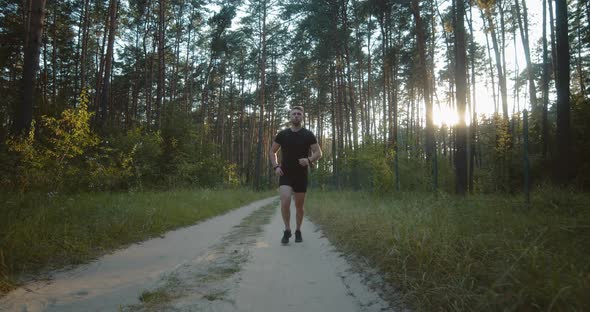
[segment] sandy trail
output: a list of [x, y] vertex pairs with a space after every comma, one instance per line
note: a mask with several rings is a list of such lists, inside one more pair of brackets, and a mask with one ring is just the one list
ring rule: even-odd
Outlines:
[[340, 312], [357, 311], [390, 311], [390, 306], [374, 292], [362, 283], [363, 276], [353, 272], [351, 267], [322, 234], [314, 224], [305, 218], [302, 228], [304, 241], [296, 244], [292, 239], [288, 245], [282, 245], [280, 241], [283, 224], [279, 208], [262, 236], [257, 239], [251, 260], [243, 268], [242, 279], [235, 293], [235, 303], [236, 311], [304, 311], [309, 312], [336, 311]]
[[169, 232], [161, 238], [145, 241], [101, 258], [91, 263], [69, 270], [51, 274], [50, 280], [34, 282], [11, 292], [0, 300], [0, 311], [118, 311], [120, 306], [138, 302], [138, 297], [142, 290], [158, 282], [162, 276], [172, 271], [181, 264], [202, 254], [243, 219], [259, 208], [277, 201], [277, 196], [252, 203], [223, 215], [212, 218], [192, 226]]
[[301, 311], [312, 312], [337, 311], [341, 312], [354, 311], [370, 312], [395, 310], [365, 283], [367, 275], [356, 273], [342, 255], [338, 253], [312, 222], [305, 218], [303, 229], [303, 243], [280, 244], [283, 226], [276, 198], [270, 198], [247, 206], [188, 228], [168, 233], [164, 238], [145, 242], [104, 258], [77, 270], [58, 274], [52, 281], [35, 283], [27, 286], [32, 292], [21, 289], [11, 293], [0, 301], [0, 311], [104, 311]]

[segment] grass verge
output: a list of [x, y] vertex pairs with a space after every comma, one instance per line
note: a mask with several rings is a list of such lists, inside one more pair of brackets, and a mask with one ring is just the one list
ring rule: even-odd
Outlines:
[[384, 198], [377, 198], [368, 193], [354, 192], [313, 192], [306, 203], [306, 210], [314, 221], [320, 225], [329, 239], [343, 251], [366, 259], [383, 273], [386, 281], [401, 290], [404, 303], [419, 311], [496, 311], [500, 310], [517, 311], [581, 311], [590, 306], [590, 211], [590, 194], [579, 194], [554, 190], [546, 190], [534, 194], [530, 208], [524, 210], [522, 197], [511, 197], [504, 195], [475, 195], [464, 199], [443, 195], [436, 199], [429, 193], [404, 193]]
[[36, 274], [40, 271], [86, 262], [123, 246], [161, 235], [167, 231], [186, 226], [223, 213], [255, 200], [275, 195], [275, 192], [257, 193], [247, 189], [217, 190], [204, 190], [128, 193], [93, 193], [70, 195], [34, 194], [14, 195], [0, 194], [0, 295], [14, 288], [19, 278], [31, 274]]

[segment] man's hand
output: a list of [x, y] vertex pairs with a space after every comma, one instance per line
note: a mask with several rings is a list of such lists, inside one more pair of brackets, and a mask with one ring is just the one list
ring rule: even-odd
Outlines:
[[276, 166], [275, 173], [278, 176], [283, 176], [284, 174], [281, 167], [279, 165], [277, 168]]
[[310, 165], [309, 160], [308, 158], [300, 158], [299, 160], [298, 158], [299, 165], [303, 166], [301, 167], [306, 167]]

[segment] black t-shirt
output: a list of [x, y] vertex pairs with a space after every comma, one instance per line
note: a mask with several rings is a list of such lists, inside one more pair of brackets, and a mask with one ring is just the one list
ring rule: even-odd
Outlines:
[[302, 174], [307, 173], [307, 168], [300, 165], [297, 159], [306, 158], [310, 155], [310, 146], [317, 143], [317, 140], [314, 134], [310, 131], [302, 127], [299, 131], [294, 132], [290, 128], [286, 128], [278, 133], [274, 141], [281, 146], [282, 156], [281, 167], [287, 174], [291, 173], [295, 174], [300, 173]]

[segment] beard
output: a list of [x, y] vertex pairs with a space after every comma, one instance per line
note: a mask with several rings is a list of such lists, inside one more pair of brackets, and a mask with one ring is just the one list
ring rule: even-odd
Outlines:
[[291, 121], [291, 124], [295, 126], [300, 126], [302, 122], [299, 120], [294, 120], [296, 121]]

